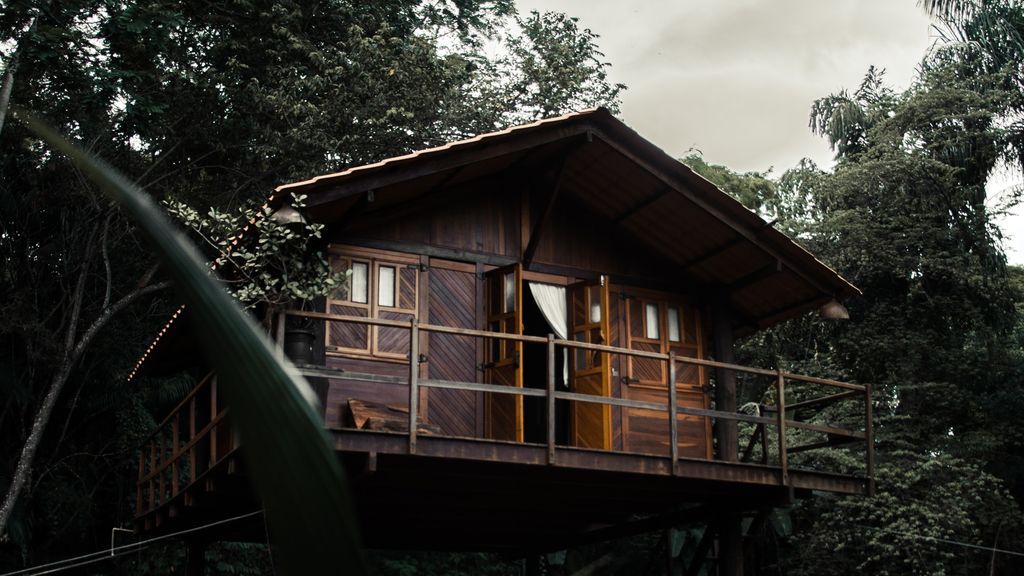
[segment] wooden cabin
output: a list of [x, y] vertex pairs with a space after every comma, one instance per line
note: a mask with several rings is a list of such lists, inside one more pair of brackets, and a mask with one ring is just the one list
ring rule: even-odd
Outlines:
[[[277, 210], [294, 194], [307, 195], [305, 217], [325, 224], [331, 265], [350, 274], [346, 287], [310, 309], [284, 313], [272, 331], [282, 341], [296, 325], [312, 327], [316, 339], [295, 360], [320, 394], [325, 425], [352, 479], [364, 536], [369, 546], [540, 551], [673, 523], [741, 518], [819, 491], [857, 495], [873, 490], [869, 387], [733, 364], [734, 339], [856, 294], [858, 290], [784, 234], [623, 124], [602, 108], [529, 124], [279, 187], [270, 203]], [[154, 435], [140, 456], [138, 524], [143, 531], [162, 531], [252, 508], [226, 406], [217, 403], [216, 376], [209, 374]], [[815, 449], [839, 446], [860, 452], [865, 468], [856, 472], [803, 469], [790, 462]], [[823, 406], [852, 402], [861, 424], [852, 428], [820, 420]], [[737, 407], [737, 380], [750, 390], [768, 390], [757, 407]], [[737, 541], [735, 528], [716, 529], [721, 559]], [[186, 357], [180, 335], [163, 356]], [[169, 332], [187, 333], [187, 317]]]

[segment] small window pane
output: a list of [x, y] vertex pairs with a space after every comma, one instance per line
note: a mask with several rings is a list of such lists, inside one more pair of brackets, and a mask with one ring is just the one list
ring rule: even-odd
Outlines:
[[506, 313], [515, 311], [516, 303], [516, 294], [515, 275], [512, 271], [504, 275], [503, 284], [504, 282], [504, 304], [502, 312]]
[[353, 262], [352, 267], [352, 275], [350, 280], [351, 284], [351, 298], [354, 303], [368, 303], [368, 264], [363, 262]]
[[598, 286], [594, 286], [589, 289], [590, 305], [590, 323], [597, 323], [601, 322], [601, 288]]
[[645, 325], [645, 337], [651, 339], [660, 339], [659, 318], [659, 313], [658, 306], [654, 304], [645, 304], [645, 311], [646, 318]]
[[395, 307], [395, 268], [391, 266], [380, 266], [378, 276], [378, 305], [386, 307]]
[[[497, 361], [502, 359], [502, 348], [503, 340], [496, 338], [490, 338], [491, 346], [491, 361]], [[500, 322], [492, 322], [490, 325], [490, 332], [502, 332]]]
[[668, 340], [674, 342], [681, 342], [680, 331], [680, 326], [679, 309], [674, 307], [669, 307], [667, 310], [667, 320]]

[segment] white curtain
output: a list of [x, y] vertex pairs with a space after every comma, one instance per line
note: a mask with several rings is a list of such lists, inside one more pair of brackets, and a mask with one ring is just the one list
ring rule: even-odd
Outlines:
[[[555, 335], [560, 339], [567, 340], [569, 332], [566, 287], [534, 282], [528, 282], [531, 294]], [[567, 351], [563, 358], [563, 381], [567, 387], [569, 378], [568, 357]]]

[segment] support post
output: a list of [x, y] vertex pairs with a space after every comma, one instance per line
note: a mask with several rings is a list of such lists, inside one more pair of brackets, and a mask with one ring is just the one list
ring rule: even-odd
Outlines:
[[742, 517], [738, 511], [732, 510], [725, 513], [718, 530], [719, 544], [718, 556], [719, 576], [742, 576], [744, 567], [743, 558], [743, 552]]
[[[727, 297], [718, 300], [713, 308], [713, 338], [715, 359], [721, 362], [735, 364], [734, 344], [735, 340], [733, 322], [733, 313]], [[736, 376], [734, 371], [723, 368], [716, 368], [715, 402], [716, 410], [732, 413], [737, 411], [736, 384]], [[715, 436], [718, 446], [718, 460], [733, 462], [738, 461], [738, 436], [737, 421], [718, 419], [715, 428]]]
[[172, 423], [172, 452], [171, 456], [172, 460], [171, 469], [171, 494], [173, 498], [179, 491], [179, 449], [181, 445], [179, 433], [179, 424], [180, 414], [175, 413]]
[[138, 470], [138, 477], [136, 489], [137, 494], [136, 503], [136, 515], [141, 516], [144, 512], [148, 512], [148, 509], [144, 510], [143, 503], [143, 478], [145, 474], [145, 464], [146, 460], [145, 456], [144, 447], [139, 449]]
[[[717, 530], [719, 542], [718, 575], [723, 576], [743, 576], [742, 519], [738, 511], [726, 511], [722, 516]], [[721, 362], [735, 364], [735, 353], [734, 314], [727, 294], [716, 301], [712, 310], [713, 338], [715, 359]], [[715, 405], [717, 410], [734, 414], [737, 410], [736, 375], [733, 370], [716, 367]], [[723, 461], [734, 462], [738, 460], [738, 434], [737, 421], [719, 418], [715, 427], [715, 436], [718, 446], [718, 458]]]
[[548, 334], [547, 347], [547, 359], [546, 406], [547, 420], [546, 424], [547, 460], [549, 465], [555, 463], [555, 455], [556, 447], [555, 443], [556, 435], [555, 417], [556, 409], [555, 389], [556, 373], [556, 352], [553, 334]]
[[867, 488], [868, 496], [875, 496], [874, 459], [873, 418], [873, 406], [871, 384], [865, 384], [865, 431]]
[[187, 539], [187, 554], [185, 576], [203, 576], [205, 572], [205, 543], [198, 538]]
[[198, 463], [198, 459], [197, 450], [198, 444], [191, 442], [196, 438], [197, 426], [196, 420], [197, 418], [197, 409], [196, 398], [194, 395], [189, 402], [189, 427], [188, 440], [191, 445], [189, 449], [189, 484], [196, 482], [198, 475], [197, 469]]
[[[209, 440], [210, 451], [208, 468], [212, 467], [219, 460], [218, 447], [218, 435], [220, 423], [216, 424], [210, 429]], [[215, 376], [210, 379], [210, 420], [213, 421], [219, 413], [219, 409], [217, 399], [217, 377]]]
[[678, 427], [677, 400], [677, 393], [675, 384], [676, 378], [676, 363], [675, 352], [670, 351], [668, 362], [668, 398], [669, 402], [668, 407], [669, 432], [671, 467], [671, 475], [676, 475], [679, 455], [678, 444]]
[[409, 383], [409, 454], [416, 454], [418, 406], [418, 397], [419, 393], [418, 380], [419, 373], [418, 326], [417, 318], [413, 318], [410, 322]]
[[777, 399], [777, 418], [779, 462], [781, 473], [781, 483], [784, 487], [789, 485], [788, 466], [788, 459], [786, 437], [786, 428], [785, 424], [786, 420], [785, 409], [785, 379], [783, 371], [780, 367], [777, 371], [776, 389]]

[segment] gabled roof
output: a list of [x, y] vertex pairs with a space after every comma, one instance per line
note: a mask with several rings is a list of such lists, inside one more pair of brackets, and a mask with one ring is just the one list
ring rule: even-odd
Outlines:
[[566, 158], [563, 178], [565, 193], [616, 226], [619, 232], [632, 237], [706, 288], [727, 293], [740, 317], [737, 324], [749, 330], [767, 326], [818, 307], [833, 298], [842, 299], [859, 293], [858, 289], [768, 222], [625, 125], [606, 110], [599, 108], [538, 121], [282, 186], [274, 194], [279, 200], [297, 191], [308, 195], [307, 204], [317, 219], [328, 223], [349, 213], [370, 190], [378, 202], [401, 203], [448, 186], [529, 163], [540, 163], [560, 156]]

